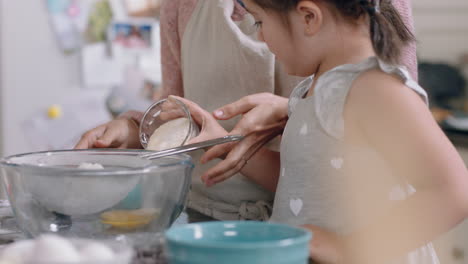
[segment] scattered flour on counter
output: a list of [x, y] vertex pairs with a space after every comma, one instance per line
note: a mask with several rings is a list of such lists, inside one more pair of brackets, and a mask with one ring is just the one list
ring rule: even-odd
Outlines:
[[190, 120], [187, 118], [179, 118], [167, 122], [162, 125], [154, 131], [149, 140], [148, 144], [147, 149], [157, 151], [168, 149], [181, 146], [185, 139], [190, 128]]

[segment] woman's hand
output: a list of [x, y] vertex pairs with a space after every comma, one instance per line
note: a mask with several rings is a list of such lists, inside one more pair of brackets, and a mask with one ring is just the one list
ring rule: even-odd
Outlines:
[[229, 143], [216, 146], [207, 151], [201, 158], [201, 162], [205, 163], [216, 158], [226, 158], [209, 170], [201, 177], [207, 181], [217, 183], [239, 172], [256, 152], [268, 142], [282, 133], [288, 117], [287, 111], [288, 103], [288, 99], [268, 93], [261, 93], [244, 97], [238, 101], [222, 107], [214, 112], [213, 114], [217, 119], [222, 120], [230, 119], [238, 115], [243, 115], [242, 118], [228, 135], [242, 135], [246, 137], [240, 142]]
[[122, 116], [105, 124], [99, 126], [84, 133], [78, 143], [76, 144], [75, 149], [105, 148], [142, 148], [139, 139], [139, 128], [137, 123], [130, 118]]
[[338, 235], [334, 233], [313, 225], [306, 225], [303, 227], [312, 232], [313, 236], [311, 241], [309, 245], [310, 257], [314, 263], [327, 264], [341, 264], [346, 262], [342, 261], [345, 259], [344, 254], [344, 248], [342, 240]]

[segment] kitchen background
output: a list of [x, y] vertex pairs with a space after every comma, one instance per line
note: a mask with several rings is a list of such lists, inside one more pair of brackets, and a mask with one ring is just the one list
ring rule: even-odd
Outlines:
[[[63, 23], [53, 24], [63, 18], [57, 16], [51, 3], [61, 1], [43, 0], [0, 0], [0, 156], [51, 148], [70, 147], [82, 132], [110, 119], [112, 115], [129, 108], [145, 109], [151, 101], [148, 96], [160, 83], [158, 23], [156, 19], [140, 18], [129, 18], [126, 11], [132, 11], [138, 15], [154, 14], [141, 8], [154, 0], [108, 0], [114, 16], [113, 20], [116, 42], [112, 44], [88, 40], [83, 50], [75, 49], [73, 37], [65, 33], [73, 32], [73, 27], [63, 27]], [[459, 80], [460, 74], [468, 79], [468, 0], [441, 1], [437, 0], [412, 0], [418, 44], [418, 57], [423, 64], [421, 76], [429, 91], [442, 94], [433, 100], [436, 106], [450, 110], [458, 116], [449, 123], [442, 123], [455, 142], [461, 154], [468, 164], [468, 144], [464, 144], [463, 137], [468, 138], [468, 126], [463, 114], [468, 108], [464, 94], [465, 84]], [[437, 241], [437, 248], [443, 263], [468, 263], [468, 221]], [[140, 26], [142, 39], [150, 42], [150, 47], [123, 47], [117, 43], [118, 28], [125, 29], [130, 25]], [[79, 0], [76, 6], [85, 10], [80, 4], [103, 1]], [[92, 13], [103, 16], [107, 14], [105, 9]], [[152, 36], [144, 36], [148, 29]], [[76, 10], [69, 9], [70, 15]]]
[[[108, 43], [86, 40], [82, 50], [77, 50], [73, 34], [76, 29], [67, 23], [66, 19], [55, 14], [62, 2], [76, 2], [79, 15], [76, 15], [76, 24], [94, 23], [99, 30], [99, 23], [103, 24], [108, 21], [92, 21], [93, 16], [107, 16], [108, 8], [101, 6], [92, 6], [106, 1], [85, 0], [73, 1], [64, 0], [16, 1], [0, 0], [0, 38], [0, 65], [1, 117], [0, 130], [2, 135], [0, 152], [3, 156], [47, 148], [70, 147], [71, 141], [77, 141], [76, 137], [84, 131], [109, 119], [106, 103], [111, 103], [116, 108], [125, 108], [134, 105], [142, 110], [148, 106], [138, 98], [124, 102], [129, 96], [122, 96], [110, 102], [106, 100], [111, 89], [120, 86], [119, 93], [137, 95], [143, 91], [130, 91], [134, 88], [121, 86], [136, 86], [141, 83], [156, 86], [160, 81], [159, 58], [159, 31], [156, 19], [128, 17], [126, 3], [130, 3], [130, 8], [137, 8], [155, 0], [132, 0], [128, 1], [112, 0], [108, 2], [114, 14], [113, 20], [122, 24], [121, 30], [130, 24], [134, 24], [151, 27], [151, 49], [135, 47], [127, 50], [116, 44], [110, 49]], [[89, 21], [81, 21], [80, 14], [84, 14], [86, 8], [90, 8]], [[59, 118], [54, 119], [46, 118], [48, 111], [58, 111]], [[112, 56], [108, 56], [107, 52], [113, 52]], [[79, 103], [88, 107], [76, 105]]]

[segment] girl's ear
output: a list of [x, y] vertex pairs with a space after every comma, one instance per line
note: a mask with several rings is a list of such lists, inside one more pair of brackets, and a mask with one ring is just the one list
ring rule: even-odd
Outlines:
[[303, 0], [298, 3], [296, 9], [304, 26], [304, 34], [307, 36], [312, 36], [316, 34], [319, 30], [322, 24], [323, 16], [321, 8], [313, 1]]

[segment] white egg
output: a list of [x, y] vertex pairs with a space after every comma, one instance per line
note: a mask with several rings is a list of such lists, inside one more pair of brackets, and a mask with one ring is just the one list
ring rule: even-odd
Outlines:
[[33, 252], [29, 261], [32, 263], [80, 263], [80, 258], [78, 252], [72, 244], [72, 243], [65, 239], [54, 235], [43, 235], [36, 240], [35, 246]]
[[2, 250], [2, 252], [0, 256], [0, 263], [17, 264], [21, 264], [25, 263], [26, 260], [29, 259], [34, 249], [34, 241], [30, 240], [26, 240], [17, 242], [14, 243], [9, 245]]
[[84, 246], [80, 251], [80, 253], [82, 261], [85, 261], [90, 263], [94, 263], [102, 261], [112, 261], [115, 257], [115, 255], [113, 251], [107, 246], [101, 243], [93, 242], [92, 242]]

